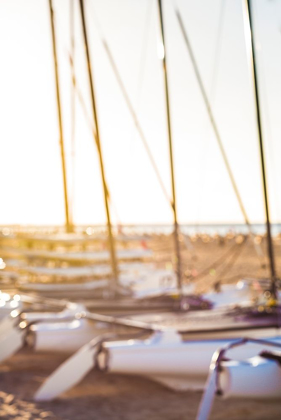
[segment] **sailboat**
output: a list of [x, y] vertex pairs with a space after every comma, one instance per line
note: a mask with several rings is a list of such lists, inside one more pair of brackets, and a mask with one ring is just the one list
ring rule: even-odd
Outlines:
[[[169, 138], [170, 157], [173, 198], [171, 206], [174, 214], [175, 245], [177, 257], [177, 283], [179, 297], [182, 293], [181, 276], [181, 265], [180, 261], [181, 257], [179, 250], [178, 229], [176, 206], [175, 188], [173, 162], [173, 154], [171, 132], [171, 125], [169, 107], [169, 97], [167, 75], [165, 69], [166, 68], [165, 55], [163, 56], [163, 62], [165, 85], [167, 116], [167, 122]], [[63, 253], [59, 254], [52, 252], [42, 252], [35, 251], [31, 252], [28, 252], [30, 258], [49, 258], [58, 261], [64, 261], [80, 263], [83, 261], [88, 261], [95, 260], [95, 254], [77, 253]], [[20, 282], [20, 290], [25, 292], [30, 291], [47, 294], [50, 296], [53, 292], [53, 296], [58, 296], [59, 288], [58, 284], [54, 285], [54, 287], [50, 284], [36, 284], [33, 280], [32, 284]], [[67, 286], [61, 285], [61, 295], [62, 295], [71, 289], [73, 292], [79, 289], [79, 284], [75, 285], [71, 283], [71, 286], [65, 285]], [[58, 277], [64, 272], [65, 277], [67, 277], [67, 270], [57, 270], [56, 275], [53, 270], [49, 270], [49, 276], [55, 275]], [[101, 285], [96, 284], [93, 282], [85, 287], [85, 294], [92, 288], [92, 291]], [[107, 254], [112, 261], [112, 272], [114, 271], [113, 256], [114, 247], [112, 242], [110, 246], [111, 251]], [[98, 123], [96, 113], [94, 95], [92, 95], [93, 109], [93, 113], [95, 121], [95, 126]], [[43, 274], [47, 275], [47, 269], [32, 269], [33, 273]], [[128, 250], [127, 253], [131, 255], [132, 260], [135, 255], [139, 255], [139, 251]], [[53, 36], [55, 63], [57, 62], [55, 51], [55, 47], [54, 26], [53, 28]], [[161, 32], [164, 44], [163, 20], [161, 21]], [[103, 183], [106, 197], [108, 190], [104, 179]], [[108, 220], [108, 229], [111, 229], [110, 220]], [[86, 27], [84, 29], [84, 37], [87, 36]], [[58, 103], [59, 115], [61, 114], [59, 101]], [[161, 295], [164, 291], [161, 287], [159, 291]], [[93, 85], [93, 83], [90, 74], [90, 85]], [[101, 166], [103, 166], [102, 161], [102, 156], [100, 155]], [[144, 250], [141, 252], [148, 254], [149, 251]], [[87, 40], [85, 37], [85, 44], [87, 49]], [[90, 58], [89, 54], [87, 52], [88, 62]], [[22, 253], [27, 257], [27, 252]], [[51, 14], [53, 20], [53, 10]], [[58, 87], [58, 77], [56, 80]], [[50, 242], [54, 245], [54, 240]], [[116, 277], [116, 272], [112, 278]], [[115, 263], [117, 256], [114, 257]], [[96, 144], [99, 145], [99, 139]], [[169, 276], [171, 273], [165, 273]], [[82, 270], [80, 275], [83, 275]], [[98, 145], [98, 151], [100, 148]], [[107, 207], [109, 205], [105, 203]], [[48, 240], [42, 238], [48, 242]]]
[[[213, 357], [210, 367], [210, 372], [208, 380], [205, 386], [205, 391], [201, 401], [197, 417], [197, 420], [208, 420], [215, 394], [227, 396], [253, 398], [278, 398], [281, 394], [281, 372], [280, 368], [281, 356], [281, 345], [277, 346], [279, 351], [275, 352], [271, 350], [259, 352], [257, 356], [252, 357], [240, 362], [235, 359], [221, 363], [224, 355], [228, 349], [247, 343], [252, 339], [231, 344], [226, 348], [216, 352]], [[266, 218], [268, 247], [271, 275], [271, 286], [270, 291], [271, 297], [277, 304], [277, 310], [281, 310], [278, 306], [278, 292], [277, 288], [275, 264], [272, 242], [266, 179], [265, 161], [263, 149], [262, 126], [259, 97], [259, 93], [256, 60], [254, 36], [253, 11], [253, 6], [251, 0], [244, 0], [243, 4], [244, 8], [243, 12], [245, 23], [246, 41], [248, 45], [250, 67], [252, 71], [253, 79], [253, 86], [255, 101], [255, 105], [260, 151], [264, 196]]]
[[[280, 309], [276, 303], [274, 260], [271, 264], [272, 274], [272, 293], [273, 301], [271, 305], [243, 307], [233, 309], [215, 310], [207, 314], [202, 312], [179, 315], [157, 315], [152, 318], [145, 315], [134, 320], [131, 325], [128, 320], [103, 320], [105, 322], [121, 324], [141, 329], [146, 337], [142, 339], [132, 336], [130, 340], [122, 340], [112, 341], [114, 335], [107, 337], [99, 337], [86, 345], [54, 372], [40, 388], [34, 397], [38, 400], [48, 400], [56, 397], [76, 383], [90, 370], [95, 367], [109, 373], [113, 372], [144, 375], [161, 382], [175, 389], [202, 389], [208, 373], [208, 368], [214, 351], [223, 345], [231, 348], [230, 357], [238, 362], [247, 358], [255, 357], [257, 351], [268, 351], [273, 343], [281, 346], [280, 323]], [[274, 259], [271, 246], [270, 224], [266, 191], [265, 173], [262, 149], [262, 137], [260, 129], [259, 134], [260, 139], [266, 210], [270, 259]], [[237, 338], [245, 337], [266, 338], [267, 340], [248, 341], [242, 349], [235, 346]], [[237, 369], [226, 361], [226, 372], [237, 371], [240, 379], [243, 363], [239, 363]], [[271, 361], [265, 366], [258, 362], [261, 367], [260, 373], [270, 365]], [[256, 358], [247, 364], [253, 367]], [[279, 372], [274, 383], [279, 383]], [[161, 0], [158, 3], [161, 18]], [[256, 102], [258, 106], [257, 84], [256, 89]], [[279, 395], [279, 386], [274, 395]], [[133, 324], [136, 320], [142, 322]], [[96, 316], [88, 318], [94, 320]], [[259, 117], [259, 108], [256, 113]], [[259, 129], [260, 121], [258, 117]]]
[[[248, 398], [269, 399], [280, 398], [281, 392], [281, 344], [264, 340], [249, 339], [248, 338], [235, 341], [223, 347], [217, 349], [212, 358], [209, 374], [204, 393], [197, 413], [196, 420], [208, 420], [212, 407], [215, 395], [225, 398], [231, 397]], [[257, 344], [256, 355], [247, 359], [246, 353], [243, 360], [237, 360], [234, 356], [231, 360], [225, 356], [235, 348], [243, 348], [250, 343]], [[260, 351], [262, 346], [267, 346], [268, 350]]]
[[[159, 292], [159, 308], [175, 308], [176, 304], [175, 295], [172, 300], [166, 297], [161, 301], [161, 296], [167, 292], [167, 287], [161, 287], [162, 279], [171, 276], [171, 270], [158, 270], [152, 267], [144, 266], [136, 271], [134, 264], [126, 270], [126, 275], [122, 277], [124, 267], [117, 268], [117, 259], [122, 261], [135, 260], [140, 260], [152, 254], [149, 249], [123, 250], [116, 252], [115, 241], [112, 231], [109, 203], [109, 192], [105, 177], [102, 152], [100, 143], [98, 122], [91, 68], [91, 64], [84, 13], [84, 6], [80, 1], [80, 8], [87, 66], [93, 118], [95, 125], [93, 134], [98, 153], [101, 172], [108, 233], [107, 237], [109, 251], [72, 253], [68, 252], [61, 253], [52, 251], [40, 250], [23, 250], [3, 249], [8, 255], [15, 254], [21, 258], [57, 261], [80, 264], [85, 263], [111, 261], [111, 271], [106, 273], [112, 280], [105, 283], [104, 279], [88, 282], [84, 281], [82, 285], [78, 281], [74, 283], [73, 278], [79, 279], [88, 276], [95, 277], [97, 273], [101, 274], [104, 270], [109, 271], [102, 267], [89, 267], [69, 269], [65, 268], [55, 268], [18, 266], [18, 270], [29, 275], [26, 281], [23, 279], [15, 284], [20, 292], [35, 292], [46, 296], [75, 298], [73, 295], [87, 297], [92, 292], [90, 297], [97, 300], [104, 295], [107, 299], [102, 303], [106, 309], [110, 306], [126, 307], [126, 301], [122, 301], [122, 297], [128, 298], [129, 293], [131, 297], [131, 308], [135, 306], [139, 296], [124, 283], [136, 283], [144, 278], [142, 289], [145, 288], [149, 276], [154, 289], [158, 286]], [[70, 232], [72, 228], [69, 213], [63, 140], [63, 128], [59, 85], [53, 5], [51, 0], [49, 1], [52, 34], [53, 54], [54, 58], [58, 116], [64, 185], [66, 221], [66, 230]], [[56, 238], [37, 237], [25, 239], [31, 243], [42, 243], [51, 245], [62, 243], [66, 246], [79, 243], [85, 245], [88, 239], [76, 237], [69, 233], [64, 237], [60, 235]], [[35, 274], [38, 280], [45, 278], [50, 280], [43, 282], [34, 282]], [[147, 307], [148, 302], [144, 305], [141, 301], [140, 308]], [[155, 289], [151, 298], [155, 301]], [[58, 282], [60, 278], [64, 278], [64, 282]], [[31, 274], [34, 281], [29, 282]], [[122, 275], [119, 282], [119, 270]], [[142, 301], [145, 296], [142, 290]], [[119, 301], [115, 302], [115, 297], [118, 297]], [[201, 305], [198, 297], [199, 307]], [[150, 293], [147, 292], [147, 299]]]
[[[101, 293], [96, 295], [96, 299], [92, 304], [98, 311], [103, 310], [110, 314], [110, 311], [135, 312], [169, 309], [173, 311], [180, 309], [204, 308], [212, 306], [208, 301], [189, 294], [183, 299], [180, 275], [180, 269], [178, 269], [178, 282], [179, 294], [175, 293], [174, 287], [158, 287], [162, 277], [167, 277], [167, 271], [160, 273], [154, 270], [148, 270], [146, 276], [150, 283], [155, 283], [152, 293], [143, 286], [142, 289], [134, 293], [126, 288], [121, 289], [117, 282], [118, 278], [117, 263], [115, 252], [114, 239], [112, 233], [110, 216], [108, 202], [108, 189], [106, 183], [99, 137], [98, 123], [96, 109], [95, 100], [91, 70], [91, 65], [88, 47], [87, 32], [85, 22], [83, 2], [80, 2], [80, 9], [81, 15], [86, 57], [87, 57], [89, 82], [93, 115], [95, 123], [95, 131], [94, 136], [98, 151], [102, 175], [105, 205], [107, 217], [108, 233], [112, 273], [112, 277], [110, 286], [101, 284], [95, 281], [86, 287], [81, 287], [81, 284], [77, 285], [72, 284], [63, 286], [60, 284], [20, 284], [21, 290], [42, 292], [56, 294], [60, 293], [65, 297], [67, 292], [77, 295], [80, 288], [86, 294], [94, 290], [101, 289]], [[37, 257], [44, 258], [49, 257], [57, 259], [81, 261], [81, 258], [95, 259], [95, 257], [102, 258], [102, 256], [94, 253], [77, 258], [77, 255], [62, 254], [61, 257], [54, 253], [43, 251], [37, 252], [32, 251], [27, 253], [31, 257]], [[59, 84], [57, 70], [57, 63], [55, 43], [54, 18], [53, 14], [52, 1], [49, 1], [52, 29], [52, 35], [54, 54], [54, 58], [56, 73], [56, 81], [58, 104], [58, 114], [61, 118], [61, 113], [59, 97]], [[52, 275], [60, 276], [65, 269], [48, 269], [28, 268], [24, 267], [27, 271], [39, 274]], [[175, 198], [174, 192], [173, 206], [172, 206], [175, 218], [175, 233], [177, 248], [178, 246], [178, 240]], [[97, 271], [93, 268], [93, 270], [86, 269], [82, 273], [83, 276], [87, 270], [93, 274]], [[61, 136], [62, 140], [62, 121], [59, 117]], [[146, 267], [142, 267], [140, 271], [142, 277]], [[179, 296], [180, 295], [181, 306], [179, 309]], [[76, 275], [81, 275], [81, 270], [77, 269], [79, 273]], [[171, 171], [173, 175], [172, 163], [171, 165]], [[178, 261], [180, 261], [180, 255], [178, 255]], [[143, 253], [148, 251], [141, 250], [143, 255]], [[99, 297], [103, 298], [102, 303]], [[115, 284], [111, 284], [114, 280]]]
[[[264, 305], [255, 307], [251, 306], [226, 308], [205, 312], [180, 314], [146, 315], [132, 319], [123, 319], [87, 313], [87, 311], [76, 312], [71, 325], [74, 330], [78, 322], [86, 321], [95, 325], [101, 325], [101, 330], [104, 325], [119, 326], [126, 329], [125, 335], [130, 335], [130, 340], [120, 341], [120, 334], [110, 331], [103, 335], [99, 336], [85, 346], [55, 372], [36, 394], [37, 400], [52, 399], [68, 388], [79, 381], [88, 371], [94, 367], [110, 372], [117, 372], [146, 375], [175, 389], [202, 388], [208, 373], [208, 368], [213, 352], [222, 344], [232, 343], [235, 339], [249, 334], [256, 337], [264, 337], [271, 341], [280, 342], [279, 321], [280, 309]], [[25, 336], [26, 325], [19, 331], [15, 329], [7, 337], [8, 341], [18, 347], [22, 345], [23, 339], [27, 338], [36, 345], [36, 329], [28, 328], [29, 335]], [[232, 354], [235, 359], [250, 357], [255, 353], [254, 345], [249, 345], [246, 350]], [[49, 330], [50, 334], [54, 334], [55, 324]], [[262, 344], [262, 349], [267, 349], [268, 344]], [[161, 16], [161, 0], [159, 0], [159, 8]], [[128, 333], [128, 329], [132, 329], [132, 333]], [[59, 335], [62, 329], [57, 329]], [[117, 337], [117, 341], [111, 341]]]
[[[270, 342], [281, 343], [281, 338], [278, 319], [280, 315], [279, 311], [266, 312], [262, 313], [252, 308], [237, 309], [236, 313], [232, 310], [214, 310], [207, 314], [200, 311], [195, 314], [191, 312], [180, 317], [172, 314], [164, 316], [146, 317], [138, 317], [132, 320], [85, 314], [85, 318], [92, 322], [96, 321], [125, 328], [118, 334], [115, 329], [93, 339], [65, 362], [46, 380], [35, 395], [36, 400], [48, 400], [56, 397], [80, 381], [91, 369], [96, 368], [107, 373], [119, 373], [146, 376], [175, 390], [203, 389], [208, 373], [210, 362], [213, 354], [217, 348], [235, 342], [239, 338], [248, 336], [266, 339]], [[237, 360], [255, 356], [257, 351], [257, 344], [250, 344], [241, 350], [236, 350], [229, 355]], [[268, 345], [264, 344], [259, 345], [259, 351], [268, 350]], [[127, 336], [125, 340], [119, 339], [123, 335]], [[128, 328], [133, 329], [131, 333]]]

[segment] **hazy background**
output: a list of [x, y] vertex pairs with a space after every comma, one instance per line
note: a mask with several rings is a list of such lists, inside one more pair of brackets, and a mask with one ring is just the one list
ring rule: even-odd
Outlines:
[[[171, 191], [162, 68], [158, 55], [159, 26], [156, 0], [87, 0], [86, 8], [102, 145], [108, 183], [114, 207], [112, 211], [114, 223], [171, 223], [172, 213], [160, 187], [129, 113], [102, 45], [96, 18], [110, 47], [133, 104], [138, 111], [139, 118], [167, 189]], [[49, 13], [47, 0], [0, 0], [0, 88], [1, 200], [0, 223], [59, 224], [64, 222], [64, 207]], [[253, 97], [246, 56], [241, 0], [177, 0], [177, 4], [181, 12], [212, 104], [219, 128], [245, 207], [252, 222], [263, 222], [264, 215], [259, 156]], [[178, 25], [171, 0], [164, 0], [164, 7], [168, 70], [170, 89], [179, 221], [183, 223], [224, 222], [244, 222], [220, 154]], [[68, 175], [69, 190], [73, 197], [73, 217], [76, 224], [101, 223], [105, 221], [103, 200], [97, 155], [90, 130], [78, 100], [76, 100], [75, 135], [75, 162], [73, 171], [71, 132], [71, 76], [67, 53], [70, 48], [69, 17], [69, 0], [54, 0]], [[280, 175], [281, 137], [281, 32], [281, 0], [254, 0], [256, 37], [271, 212], [273, 221], [281, 221]], [[78, 3], [74, 0], [76, 45], [75, 60], [77, 80], [90, 113], [87, 76], [83, 50]], [[221, 38], [218, 42], [220, 16], [222, 16]]]

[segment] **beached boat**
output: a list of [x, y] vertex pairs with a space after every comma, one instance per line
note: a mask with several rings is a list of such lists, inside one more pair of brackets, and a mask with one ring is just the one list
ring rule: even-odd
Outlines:
[[[45, 304], [66, 305], [65, 309], [59, 313], [23, 313], [18, 319], [8, 318], [2, 329], [0, 352], [0, 359], [4, 360], [27, 343], [37, 351], [55, 351], [72, 352], [91, 340], [99, 340], [99, 355], [96, 362], [100, 369], [105, 369], [110, 372], [145, 375], [175, 389], [202, 388], [206, 378], [211, 357], [216, 348], [233, 340], [238, 337], [251, 335], [257, 337], [264, 337], [279, 341], [279, 326], [276, 311], [270, 308], [264, 308], [263, 312], [259, 306], [256, 311], [247, 307], [242, 307], [234, 309], [223, 305], [211, 311], [205, 311], [182, 313], [148, 314], [125, 320], [106, 316], [87, 313], [84, 307], [57, 301], [51, 301], [47, 299]], [[108, 333], [116, 335], [117, 339], [121, 337], [116, 333], [115, 325], [121, 326], [123, 331], [132, 338], [128, 341], [106, 342]], [[136, 339], [136, 329], [141, 328], [141, 334], [146, 336], [144, 340]], [[92, 352], [92, 344], [85, 346]], [[17, 310], [12, 312], [15, 317], [19, 315]], [[36, 298], [29, 298], [31, 302], [36, 302]], [[134, 327], [134, 334], [129, 330]]]
[[1, 329], [1, 324], [3, 319], [10, 316], [11, 312], [15, 310], [20, 310], [24, 307], [21, 301], [19, 296], [14, 296], [16, 297], [11, 299], [11, 296], [7, 293], [0, 291], [0, 331]]
[[[201, 309], [200, 314], [184, 313], [178, 311], [178, 296], [174, 288], [167, 289], [162, 293], [145, 290], [141, 293], [132, 297], [121, 297], [117, 299], [104, 298], [87, 301], [81, 301], [80, 304], [62, 301], [23, 295], [22, 298], [17, 295], [14, 305], [18, 305], [20, 299], [29, 305], [21, 309], [21, 314], [17, 322], [34, 322], [35, 318], [37, 323], [29, 328], [35, 336], [33, 346], [36, 351], [54, 351], [73, 352], [96, 336], [104, 332], [105, 328], [94, 324], [88, 319], [69, 319], [69, 315], [75, 315], [82, 308], [92, 309], [97, 313], [126, 316], [145, 313], [133, 318], [146, 323], [152, 322], [159, 324], [163, 323], [168, 327], [173, 324], [176, 329], [181, 324], [189, 330], [189, 338], [194, 330], [193, 325], [198, 325], [198, 320], [208, 328], [207, 320], [217, 319], [224, 314], [233, 313], [232, 307], [236, 305], [249, 305], [251, 301], [251, 283], [247, 281], [241, 281], [234, 285], [223, 286], [220, 292], [207, 294], [201, 297], [192, 294], [192, 288], [184, 288], [186, 310]], [[211, 312], [202, 310], [206, 307], [217, 308]], [[54, 311], [61, 307], [66, 308], [57, 315]], [[3, 328], [0, 322], [0, 336], [8, 327]], [[45, 307], [50, 311], [50, 304], [56, 307], [48, 314]], [[161, 314], [161, 309], [166, 311], [170, 309], [170, 313]], [[16, 320], [4, 324], [13, 326]], [[39, 307], [45, 304], [44, 313]], [[225, 326], [220, 322], [226, 329], [229, 325], [229, 319]], [[19, 311], [13, 311], [13, 315], [18, 315]], [[34, 307], [31, 313], [30, 302]], [[72, 312], [68, 311], [70, 307]]]
[[[92, 251], [70, 252], [39, 250], [20, 249], [10, 248], [1, 249], [2, 254], [8, 257], [35, 260], [36, 260], [57, 261], [66, 262], [75, 264], [96, 263], [104, 263], [110, 261], [110, 254], [108, 251], [100, 250]], [[152, 250], [145, 248], [136, 248], [134, 249], [121, 249], [117, 251], [117, 255], [118, 261], [137, 261], [141, 259], [152, 257]]]
[[241, 361], [239, 360], [230, 360], [221, 364], [221, 372], [219, 372], [218, 383], [219, 388], [218, 392], [225, 397], [254, 398], [271, 399], [273, 398], [281, 398], [281, 348], [280, 347], [279, 352], [263, 351], [258, 355]]
[[[0, 234], [0, 242], [2, 247], [27, 248], [36, 251], [39, 249], [44, 250], [48, 253], [48, 250], [62, 249], [66, 250], [75, 249], [85, 250], [96, 246], [108, 240], [107, 235], [102, 233], [92, 233], [94, 229], [90, 228], [91, 234], [65, 233], [52, 233], [48, 234], [36, 233], [33, 234], [29, 233], [10, 233], [7, 235]], [[150, 238], [148, 235], [122, 234], [115, 235], [115, 240], [125, 246], [129, 243], [142, 242], [147, 242]]]
[[[104, 336], [99, 336], [86, 345], [63, 364], [42, 386], [36, 395], [36, 399], [50, 399], [55, 397], [78, 381], [94, 366], [109, 373], [117, 373], [146, 376], [176, 390], [203, 389], [208, 373], [213, 353], [222, 346], [237, 341], [237, 338], [246, 337], [265, 338], [269, 341], [281, 343], [281, 337], [279, 325], [279, 309], [268, 309], [261, 313], [259, 309], [249, 308], [241, 308], [234, 310], [214, 310], [207, 314], [203, 311], [181, 315], [167, 315], [150, 317], [149, 321], [145, 322], [145, 316], [134, 318], [134, 320], [114, 319], [105, 316], [89, 315], [89, 320], [139, 329], [141, 333], [131, 333], [130, 339], [122, 340], [118, 339], [118, 334], [111, 331], [110, 341], [108, 341], [108, 333]], [[268, 350], [269, 345], [249, 343], [241, 348], [236, 348], [230, 351], [230, 357], [240, 360], [254, 356], [257, 351], [257, 345], [262, 350]], [[113, 337], [117, 337], [117, 341], [112, 341]]]
[[[121, 320], [84, 313], [80, 313], [78, 321], [85, 321], [140, 329], [144, 335], [149, 335], [144, 340], [137, 339], [133, 333], [130, 340], [116, 341], [108, 341], [108, 336], [102, 336], [89, 343], [60, 368], [39, 391], [35, 397], [39, 400], [49, 399], [54, 397], [77, 381], [94, 366], [106, 371], [123, 373], [144, 375], [177, 389], [200, 388], [207, 375], [209, 363], [213, 352], [218, 345], [231, 343], [236, 338], [248, 334], [259, 337], [265, 337], [275, 342], [280, 340], [279, 327], [279, 312], [273, 308], [263, 308], [259, 306], [256, 311], [248, 308], [236, 308], [228, 312], [224, 310], [219, 310], [209, 313], [174, 315], [158, 315], [154, 318], [150, 315], [132, 320]], [[25, 325], [19, 333], [14, 329], [8, 336], [9, 344], [15, 339], [23, 340]], [[241, 355], [234, 353], [233, 357], [238, 359], [247, 357], [252, 354], [253, 350], [250, 343], [248, 348], [243, 350]], [[37, 330], [28, 328], [28, 332]], [[266, 349], [266, 344], [261, 346]]]
[[[151, 311], [157, 303], [161, 311], [169, 308], [169, 306], [179, 306], [179, 299], [175, 284], [175, 276], [172, 270], [160, 269], [144, 264], [140, 266], [132, 266], [119, 272], [119, 286], [113, 289], [111, 279], [99, 275], [96, 279], [91, 280], [91, 276], [94, 271], [95, 274], [103, 272], [96, 267], [75, 270], [69, 269], [44, 269], [44, 277], [43, 270], [30, 269], [30, 273], [37, 271], [34, 277], [24, 277], [17, 281], [16, 286], [18, 293], [31, 293], [40, 296], [69, 300], [83, 303], [89, 308], [95, 308], [98, 312], [102, 310], [107, 313], [115, 308], [127, 307], [130, 300], [131, 307], [136, 309], [139, 301], [143, 303], [140, 305], [145, 305], [144, 301], [148, 299], [151, 301]], [[185, 301], [191, 293], [199, 303], [200, 297], [196, 298], [191, 286], [184, 287], [185, 295]], [[88, 278], [80, 275], [82, 272], [90, 275]], [[70, 276], [61, 275], [70, 272]], [[105, 273], [108, 267], [104, 267]], [[37, 274], [40, 270], [41, 276]], [[55, 273], [56, 277], [51, 275]]]
[[[202, 389], [207, 376], [210, 362], [213, 353], [217, 348], [230, 343], [243, 336], [249, 336], [269, 339], [275, 342], [281, 342], [277, 309], [265, 308], [263, 312], [259, 306], [256, 310], [245, 308], [227, 309], [226, 307], [209, 311], [182, 314], [144, 315], [125, 320], [101, 315], [87, 314], [83, 311], [78, 314], [79, 308], [72, 307], [61, 312], [58, 316], [53, 313], [47, 314], [25, 314], [21, 320], [24, 324], [19, 328], [13, 328], [6, 331], [0, 347], [2, 359], [17, 350], [25, 343], [33, 346], [35, 351], [45, 350], [74, 352], [81, 345], [93, 338], [95, 338], [73, 357], [75, 361], [81, 352], [87, 361], [90, 352], [92, 360], [86, 371], [95, 365], [100, 369], [110, 372], [144, 375], [176, 390], [197, 389]], [[238, 360], [255, 355], [257, 350], [256, 345], [250, 344], [242, 350], [235, 350], [230, 356]], [[113, 335], [118, 339], [120, 333], [116, 334], [116, 329], [108, 328], [107, 324], [121, 326], [125, 334], [131, 336], [130, 340], [107, 341], [108, 334]], [[50, 398], [50, 394], [44, 390], [38, 394], [38, 398]], [[76, 365], [78, 372], [75, 376], [83, 377], [83, 371]], [[136, 329], [140, 329], [144, 339], [135, 338], [141, 333], [136, 333]], [[127, 327], [135, 329], [134, 334], [130, 332]], [[98, 349], [93, 345], [98, 341]], [[30, 328], [25, 329], [28, 323]], [[268, 348], [263, 346], [263, 350]]]
[[[39, 296], [15, 295], [27, 304], [26, 308], [22, 307], [5, 313], [5, 317], [0, 323], [0, 362], [22, 347], [25, 343], [27, 338], [36, 351], [53, 351], [72, 352], [77, 350], [94, 337], [109, 330], [108, 323], [94, 323], [80, 314], [93, 314], [86, 312], [86, 307], [82, 304], [62, 300], [43, 298]], [[159, 312], [164, 309], [176, 313], [180, 311], [178, 296], [171, 292], [156, 295], [155, 290], [151, 296], [147, 292], [141, 296], [115, 299], [111, 298], [91, 302], [99, 313], [103, 313], [126, 316], [134, 314]], [[185, 310], [195, 310], [212, 307], [210, 302], [198, 296], [187, 294], [182, 302], [185, 306]], [[9, 340], [8, 335], [11, 339], [11, 348]], [[12, 337], [16, 337], [15, 343]], [[61, 312], [56, 312], [62, 308]], [[92, 307], [88, 304], [87, 308]]]
[[[248, 338], [235, 341], [217, 349], [212, 358], [208, 377], [197, 415], [196, 420], [208, 420], [212, 407], [215, 395], [225, 398], [231, 397], [267, 399], [280, 398], [281, 394], [281, 345], [280, 341], [259, 340], [251, 338]], [[228, 354], [239, 348], [244, 350], [248, 344], [252, 344], [256, 345], [256, 354], [252, 357], [245, 356], [243, 360], [237, 358], [237, 354], [233, 354], [231, 359]]]

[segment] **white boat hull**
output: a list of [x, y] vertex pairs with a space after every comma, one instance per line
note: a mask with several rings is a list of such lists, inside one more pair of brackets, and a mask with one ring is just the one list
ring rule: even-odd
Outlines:
[[[146, 376], [177, 390], [199, 389], [203, 389], [208, 375], [210, 363], [214, 352], [219, 348], [232, 342], [231, 338], [226, 339], [187, 341], [181, 341], [181, 337], [174, 332], [165, 332], [164, 334], [159, 332], [154, 334], [149, 340], [138, 340], [120, 341], [104, 343], [103, 350], [98, 357], [98, 363], [100, 368], [109, 372], [114, 373]], [[229, 357], [239, 361], [253, 356], [257, 354], [257, 349], [261, 350], [270, 349], [271, 347], [256, 345], [258, 344], [249, 343], [241, 348], [235, 348], [229, 351]], [[269, 340], [281, 343], [281, 336], [272, 335]], [[254, 335], [252, 330], [251, 336], [260, 337], [259, 332]], [[274, 330], [267, 330], [268, 334], [272, 334]], [[265, 336], [265, 331], [260, 331], [263, 337]]]
[[219, 387], [224, 397], [255, 398], [269, 399], [281, 397], [281, 365], [277, 362], [260, 356], [256, 356], [244, 361], [234, 360], [222, 363], [219, 375]]
[[84, 319], [82, 320], [74, 320], [70, 322], [62, 321], [54, 323], [41, 323], [31, 327], [31, 336], [30, 343], [36, 352], [54, 352], [72, 353], [78, 350], [96, 336], [103, 334], [108, 331], [107, 325], [100, 323], [93, 323]]

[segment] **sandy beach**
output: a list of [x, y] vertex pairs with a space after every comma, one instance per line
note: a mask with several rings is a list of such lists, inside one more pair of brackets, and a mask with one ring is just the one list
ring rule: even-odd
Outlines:
[[[188, 392], [176, 393], [154, 382], [144, 378], [115, 375], [108, 375], [93, 371], [78, 385], [58, 399], [52, 402], [36, 403], [32, 400], [33, 394], [45, 378], [63, 361], [66, 356], [54, 354], [34, 354], [29, 351], [22, 351], [0, 367], [1, 383], [0, 403], [0, 419], [30, 419], [85, 420], [89, 419], [102, 420], [141, 420], [145, 419], [158, 420], [162, 419], [169, 420], [195, 419], [201, 396], [201, 392]], [[224, 400], [217, 397], [212, 412], [211, 420], [247, 420], [279, 420], [281, 416], [281, 402], [276, 400], [264, 402], [257, 400]]]
[[[92, 371], [82, 382], [53, 402], [35, 403], [32, 399], [33, 394], [44, 380], [68, 355], [50, 353], [35, 354], [30, 350], [24, 349], [0, 366], [1, 391], [0, 396], [0, 419], [53, 419], [72, 420], [76, 419], [123, 420], [163, 419], [168, 420], [195, 419], [202, 392], [174, 392], [146, 378], [113, 375]], [[245, 241], [245, 237], [230, 234], [227, 238], [201, 236], [190, 240], [190, 244], [181, 243], [186, 282], [195, 281], [199, 290], [206, 290], [220, 279], [228, 283], [237, 281], [241, 277], [267, 276], [267, 267], [262, 268], [259, 260], [256, 256], [254, 246], [250, 240]], [[225, 401], [217, 396], [210, 419], [222, 419], [276, 420], [281, 418], [281, 402], [274, 400], [270, 401], [233, 399]], [[173, 240], [169, 237], [155, 236], [150, 245], [155, 252], [155, 261], [160, 267], [171, 264]], [[281, 265], [280, 252], [280, 240], [275, 238], [275, 247], [277, 270], [280, 274]], [[257, 243], [261, 241], [263, 250], [266, 251], [265, 239], [256, 238]]]

